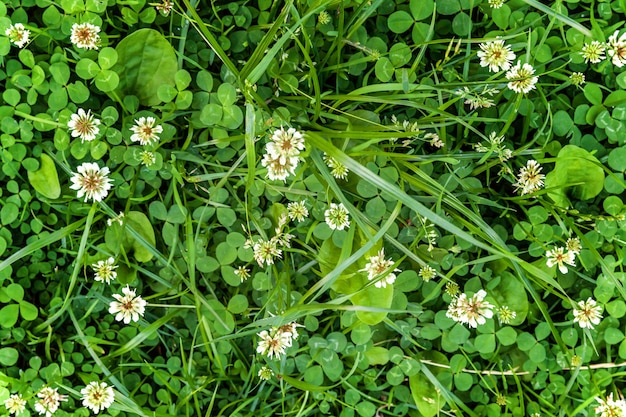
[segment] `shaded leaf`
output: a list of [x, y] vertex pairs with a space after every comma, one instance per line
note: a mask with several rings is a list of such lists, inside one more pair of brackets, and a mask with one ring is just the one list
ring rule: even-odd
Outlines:
[[46, 154], [41, 154], [41, 159], [40, 168], [35, 171], [27, 171], [28, 179], [32, 187], [43, 196], [50, 199], [55, 199], [59, 197], [61, 192], [57, 169], [55, 164], [51, 157]]

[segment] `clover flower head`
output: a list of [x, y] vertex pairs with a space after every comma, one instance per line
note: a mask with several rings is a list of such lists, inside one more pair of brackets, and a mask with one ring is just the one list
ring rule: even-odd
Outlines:
[[611, 393], [604, 399], [599, 397], [595, 397], [596, 401], [600, 404], [594, 410], [597, 416], [602, 417], [622, 417], [626, 416], [626, 402], [623, 397], [618, 400], [613, 400], [613, 393]]
[[101, 168], [95, 163], [84, 163], [77, 168], [78, 173], [74, 173], [70, 180], [71, 180], [72, 184], [69, 188], [77, 190], [77, 198], [85, 197], [84, 201], [91, 199], [98, 202], [103, 200], [108, 195], [108, 191], [111, 187], [112, 180], [108, 176], [110, 170], [106, 167]]
[[545, 175], [540, 173], [542, 169], [541, 165], [535, 160], [529, 160], [524, 168], [523, 166], [519, 172], [517, 182], [513, 184], [516, 190], [521, 190], [521, 195], [529, 194], [540, 189], [544, 184]]
[[508, 70], [511, 66], [511, 62], [516, 58], [509, 45], [505, 45], [504, 40], [496, 40], [479, 44], [480, 51], [477, 52], [477, 56], [481, 58], [480, 65], [483, 67], [489, 67], [490, 71], [494, 72], [498, 72], [501, 70]]
[[23, 399], [21, 395], [17, 394], [12, 394], [8, 399], [4, 400], [4, 405], [9, 413], [10, 414], [14, 414], [18, 415], [22, 413], [25, 409], [26, 404], [26, 400]]
[[535, 70], [530, 64], [526, 63], [522, 64], [519, 60], [516, 65], [509, 70], [505, 75], [506, 79], [509, 80], [507, 87], [511, 90], [517, 93], [523, 93], [525, 94], [536, 88], [536, 84], [539, 78], [538, 76], [534, 76]]
[[117, 272], [114, 270], [119, 266], [115, 265], [115, 260], [113, 257], [109, 257], [109, 258], [105, 260], [101, 260], [96, 263], [91, 265], [93, 269], [94, 273], [94, 280], [100, 282], [104, 282], [108, 284], [117, 277]]
[[145, 311], [145, 307], [147, 303], [141, 296], [137, 296], [135, 290], [131, 290], [128, 285], [122, 289], [123, 295], [117, 294], [112, 294], [116, 301], [110, 302], [109, 309], [109, 314], [115, 314], [115, 321], [122, 321], [126, 324], [129, 324], [131, 320], [135, 322], [139, 321], [139, 317], [144, 315]]
[[104, 382], [91, 381], [85, 388], [81, 389], [82, 399], [82, 405], [90, 409], [96, 414], [110, 407], [114, 401], [115, 395], [113, 389]]
[[72, 114], [70, 120], [67, 125], [71, 132], [71, 137], [80, 137], [82, 141], [93, 141], [99, 133], [100, 120], [96, 119], [93, 115], [90, 110], [86, 111], [80, 107], [75, 114]]
[[426, 282], [427, 282], [436, 277], [437, 271], [429, 265], [425, 265], [420, 268], [418, 275]]
[[139, 142], [142, 146], [151, 144], [153, 142], [157, 142], [159, 139], [159, 134], [163, 132], [163, 127], [160, 125], [155, 125], [156, 121], [155, 117], [141, 117], [135, 120], [135, 125], [130, 128], [133, 133], [130, 138], [132, 142]]
[[574, 72], [569, 76], [570, 80], [574, 86], [580, 86], [585, 83], [585, 76], [583, 73], [579, 72]]
[[270, 379], [274, 376], [274, 372], [268, 367], [267, 366], [263, 366], [258, 372], [258, 376], [261, 380], [266, 381]]
[[35, 402], [34, 409], [41, 415], [45, 415], [46, 417], [50, 417], [57, 411], [60, 406], [60, 401], [67, 401], [67, 395], [59, 394], [57, 388], [44, 387], [37, 393], [37, 397], [40, 399]]
[[497, 309], [497, 314], [500, 324], [510, 324], [511, 321], [516, 318], [516, 312], [511, 310], [508, 306], [504, 305]]
[[331, 170], [331, 174], [334, 178], [339, 179], [345, 180], [349, 172], [348, 168], [343, 164], [335, 159], [324, 154], [324, 161]]
[[567, 265], [574, 267], [576, 266], [575, 259], [575, 254], [564, 247], [556, 247], [546, 252], [547, 266], [550, 267], [557, 265], [560, 271], [560, 272], [564, 274], [568, 272], [568, 268]]
[[[376, 277], [383, 274], [394, 265], [394, 261], [390, 259], [385, 259], [384, 248], [379, 251], [377, 255], [369, 257], [369, 261], [361, 271], [364, 271], [368, 273], [368, 280], [372, 280]], [[399, 269], [396, 268], [389, 272], [381, 279], [375, 282], [375, 286], [379, 288], [384, 288], [388, 285], [392, 285], [396, 279], [396, 273], [403, 272]]]
[[168, 16], [171, 11], [173, 7], [173, 2], [170, 0], [162, 0], [162, 2], [156, 5], [155, 8], [164, 16]]
[[292, 333], [280, 331], [280, 329], [276, 327], [272, 327], [271, 331], [264, 330], [257, 334], [260, 339], [257, 346], [257, 353], [266, 355], [271, 359], [275, 357], [280, 360], [280, 355], [285, 353], [285, 348], [292, 346]]
[[22, 48], [28, 43], [31, 31], [25, 29], [24, 25], [20, 23], [17, 23], [12, 25], [6, 29], [5, 34], [9, 39], [13, 43], [20, 48]]
[[70, 39], [73, 44], [80, 48], [97, 50], [100, 42], [100, 36], [97, 34], [101, 31], [100, 27], [94, 25], [89, 23], [81, 23], [83, 24], [74, 23], [71, 29], [71, 37]]
[[596, 301], [590, 297], [586, 300], [578, 301], [577, 306], [573, 308], [574, 322], [578, 322], [581, 328], [586, 328], [593, 329], [593, 326], [599, 324], [602, 318], [601, 312], [603, 307], [597, 305]]
[[618, 37], [619, 31], [616, 30], [608, 39], [606, 52], [612, 63], [616, 66], [620, 68], [626, 64], [626, 33], [625, 33]]
[[469, 327], [473, 328], [486, 323], [486, 319], [493, 317], [493, 310], [494, 306], [490, 303], [484, 300], [487, 294], [484, 290], [480, 290], [470, 298], [464, 293], [453, 299], [448, 308], [446, 315], [454, 320], [463, 324], [468, 324]]
[[584, 57], [585, 62], [598, 63], [606, 58], [604, 54], [606, 48], [604, 44], [595, 40], [590, 43], [586, 43], [583, 47], [580, 53]]
[[335, 203], [331, 203], [329, 208], [325, 212], [325, 221], [330, 228], [334, 230], [342, 230], [345, 228], [350, 226], [349, 213], [348, 211], [342, 203], [337, 204]]
[[292, 221], [296, 221], [301, 222], [305, 220], [308, 217], [309, 213], [304, 200], [294, 202], [290, 202], [287, 206], [287, 212], [288, 216]]

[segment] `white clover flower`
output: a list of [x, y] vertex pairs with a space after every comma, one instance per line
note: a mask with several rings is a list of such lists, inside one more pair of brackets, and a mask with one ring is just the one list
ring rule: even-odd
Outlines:
[[576, 266], [575, 261], [575, 255], [572, 251], [568, 251], [563, 247], [555, 247], [555, 248], [546, 252], [547, 264], [548, 267], [552, 267], [557, 264], [560, 272], [564, 274], [568, 272], [568, 268], [567, 265], [574, 267]]
[[573, 72], [570, 76], [569, 78], [573, 85], [578, 86], [579, 86], [585, 83], [585, 76], [583, 73], [579, 72]]
[[335, 159], [324, 154], [324, 161], [331, 170], [331, 174], [334, 178], [345, 180], [349, 172], [348, 168], [343, 164]]
[[305, 149], [304, 139], [303, 135], [294, 128], [289, 128], [286, 132], [283, 127], [274, 131], [270, 141], [266, 145], [266, 152], [273, 158], [280, 158], [280, 163], [286, 166], [288, 159], [299, 156], [301, 151]]
[[436, 275], [437, 271], [429, 265], [425, 265], [420, 268], [418, 275], [426, 282], [430, 281], [432, 279], [437, 276]]
[[23, 399], [21, 395], [17, 394], [12, 394], [8, 399], [4, 400], [4, 405], [9, 413], [10, 414], [14, 414], [19, 415], [25, 410], [26, 400]]
[[263, 366], [259, 371], [258, 373], [258, 377], [262, 380], [266, 381], [270, 379], [274, 376], [274, 372], [268, 367], [267, 366]]
[[113, 389], [104, 382], [91, 381], [85, 388], [81, 389], [83, 407], [84, 406], [91, 409], [96, 414], [110, 407], [114, 401], [115, 395]]
[[156, 5], [155, 8], [164, 16], [168, 16], [171, 11], [173, 7], [173, 2], [170, 0], [162, 0], [162, 2], [161, 3]]
[[534, 76], [535, 70], [531, 65], [526, 63], [522, 64], [519, 60], [518, 63], [505, 74], [506, 79], [510, 81], [506, 86], [513, 91], [518, 93], [522, 93], [526, 94], [535, 88], [539, 78], [538, 76]]
[[104, 282], [108, 284], [117, 277], [117, 272], [114, 270], [119, 266], [115, 265], [115, 261], [113, 257], [109, 257], [109, 258], [105, 260], [101, 260], [96, 263], [91, 265], [93, 269], [95, 274], [94, 279], [95, 281]]
[[581, 54], [586, 62], [596, 63], [600, 62], [606, 58], [604, 54], [605, 52], [605, 45], [597, 41], [593, 41], [584, 45], [581, 51]]
[[565, 246], [568, 251], [574, 253], [575, 255], [579, 254], [582, 249], [581, 242], [580, 244], [580, 239], [576, 237], [572, 238], [568, 238]]
[[286, 130], [282, 127], [279, 129], [275, 130], [270, 140], [266, 145], [266, 151], [261, 162], [263, 167], [268, 168], [267, 177], [271, 180], [280, 180], [285, 181], [290, 174], [294, 175], [300, 159], [299, 154], [305, 147], [303, 135], [294, 128]]
[[504, 5], [504, 0], [488, 0], [488, 3], [490, 7], [495, 9], [500, 8]]
[[[266, 167], [268, 171], [266, 176], [271, 180], [277, 180], [286, 181], [286, 179], [290, 174], [294, 175], [299, 161], [299, 157], [291, 157], [286, 159], [281, 156], [273, 157], [268, 153], [264, 154], [261, 162], [263, 167]], [[285, 163], [280, 162], [285, 159]]]
[[511, 66], [511, 62], [516, 58], [515, 54], [511, 51], [510, 46], [504, 44], [504, 40], [497, 40], [479, 44], [481, 50], [476, 53], [481, 58], [480, 65], [483, 67], [489, 67], [490, 71], [495, 72], [499, 72], [500, 70], [508, 70]]
[[269, 331], [265, 330], [257, 334], [261, 339], [258, 343], [256, 352], [268, 356], [271, 360], [275, 355], [276, 359], [280, 359], [280, 355], [285, 353], [285, 348], [292, 346], [292, 334], [289, 332], [283, 332], [274, 327]]
[[242, 283], [250, 277], [250, 270], [244, 266], [240, 266], [234, 270], [234, 274], [238, 276], [240, 279]]
[[508, 306], [505, 305], [500, 307], [497, 311], [498, 321], [499, 319], [500, 324], [509, 324], [512, 320], [516, 318], [516, 312], [511, 310]]
[[254, 257], [258, 264], [262, 267], [265, 262], [268, 265], [274, 264], [274, 258], [280, 258], [282, 254], [282, 250], [278, 248], [278, 243], [277, 239], [273, 238], [268, 240], [259, 239], [253, 246]]
[[618, 38], [619, 31], [617, 30], [608, 38], [606, 53], [611, 59], [612, 63], [616, 66], [621, 68], [626, 62], [626, 33], [623, 34]]
[[110, 302], [109, 311], [110, 314], [116, 314], [115, 319], [117, 321], [122, 321], [126, 324], [129, 324], [131, 320], [136, 322], [139, 321], [139, 316], [143, 316], [145, 311], [145, 307], [147, 303], [141, 296], [136, 296], [135, 290], [131, 290], [128, 285], [122, 289], [123, 295], [117, 294], [113, 294], [113, 296], [117, 301]]
[[296, 202], [290, 202], [287, 207], [287, 212], [288, 216], [292, 221], [296, 221], [301, 222], [305, 220], [308, 217], [309, 213], [304, 200]]
[[100, 27], [87, 23], [80, 24], [74, 23], [71, 30], [71, 37], [70, 39], [73, 44], [80, 48], [97, 50], [100, 42], [100, 37], [98, 34], [100, 31]]
[[595, 399], [600, 405], [594, 409], [597, 416], [602, 417], [626, 417], [626, 401], [622, 398], [618, 400], [613, 400], [613, 393], [610, 393], [604, 400], [599, 397], [595, 397]]
[[325, 212], [325, 221], [330, 228], [334, 230], [342, 230], [345, 228], [350, 226], [349, 213], [348, 211], [342, 203], [337, 204], [335, 203], [331, 203], [329, 208]]
[[590, 297], [585, 301], [579, 301], [577, 304], [578, 308], [573, 307], [574, 322], [578, 322], [581, 328], [586, 328], [593, 329], [593, 326], [599, 324], [602, 318], [601, 312], [603, 307], [597, 305], [595, 300]]
[[10, 41], [20, 48], [22, 48], [29, 42], [30, 31], [25, 29], [24, 25], [20, 23], [15, 23], [17, 24], [12, 25], [5, 31], [5, 35], [10, 39]]
[[488, 302], [483, 300], [487, 295], [484, 290], [480, 290], [470, 298], [464, 293], [453, 299], [448, 308], [446, 315], [454, 320], [463, 324], [468, 324], [469, 327], [475, 328], [479, 325], [485, 324], [487, 318], [492, 318], [494, 306]]
[[77, 190], [77, 197], [81, 198], [84, 194], [85, 198], [84, 200], [86, 203], [89, 198], [99, 202], [108, 195], [108, 191], [111, 187], [112, 180], [108, 176], [110, 170], [106, 167], [101, 168], [95, 163], [84, 163], [77, 168], [78, 173], [73, 173], [71, 180], [72, 184], [69, 188]]
[[138, 142], [142, 145], [148, 145], [159, 140], [158, 134], [163, 133], [163, 128], [160, 124], [155, 126], [156, 120], [154, 117], [140, 117], [139, 119], [135, 119], [135, 125], [130, 128], [133, 132], [130, 138], [132, 142]]
[[[385, 260], [384, 248], [379, 251], [377, 255], [370, 257], [368, 262], [363, 269], [359, 270], [362, 272], [364, 271], [368, 273], [368, 280], [372, 280], [382, 274], [394, 265], [394, 261], [390, 259]], [[392, 285], [396, 279], [396, 273], [403, 272], [399, 269], [396, 268], [391, 271], [382, 279], [375, 282], [375, 286], [379, 288], [384, 288], [388, 285]]]
[[72, 114], [71, 118], [67, 125], [71, 132], [71, 137], [80, 137], [82, 141], [93, 141], [99, 133], [100, 120], [96, 119], [90, 111], [85, 112], [83, 108], [79, 108], [76, 114]]
[[518, 174], [518, 178], [517, 182], [513, 184], [516, 190], [521, 190], [521, 195], [529, 194], [540, 189], [544, 184], [545, 175], [540, 173], [542, 169], [541, 165], [536, 160], [528, 160], [526, 166], [521, 168]]
[[152, 165], [156, 162], [156, 158], [153, 152], [146, 150], [145, 150], [140, 153], [140, 158], [141, 162], [143, 165], [148, 167]]
[[40, 399], [35, 402], [34, 409], [41, 415], [45, 415], [46, 417], [50, 417], [58, 410], [61, 401], [67, 401], [67, 396], [59, 394], [57, 388], [53, 389], [49, 387], [44, 387], [37, 393], [37, 397]]

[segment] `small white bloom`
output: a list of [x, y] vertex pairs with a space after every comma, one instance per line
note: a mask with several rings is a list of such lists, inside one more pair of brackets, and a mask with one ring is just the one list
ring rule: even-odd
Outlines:
[[604, 54], [605, 52], [605, 45], [597, 41], [592, 41], [592, 42], [584, 45], [581, 51], [581, 55], [585, 58], [585, 62], [598, 63], [606, 58]]
[[270, 379], [274, 376], [274, 372], [269, 368], [266, 366], [264, 366], [259, 370], [258, 375], [260, 379], [266, 381]]
[[626, 416], [626, 401], [622, 398], [618, 400], [613, 400], [613, 393], [610, 393], [604, 400], [599, 397], [595, 397], [596, 401], [600, 404], [594, 410], [597, 416], [602, 417], [622, 417]]
[[110, 257], [106, 260], [100, 260], [95, 264], [91, 264], [95, 274], [94, 279], [100, 282], [104, 282], [108, 284], [118, 276], [115, 269], [119, 266], [115, 265], [115, 261], [113, 257]]
[[602, 307], [596, 305], [596, 301], [590, 297], [585, 301], [579, 301], [577, 304], [578, 308], [573, 307], [574, 322], [578, 322], [581, 328], [586, 328], [593, 329], [593, 326], [599, 324], [602, 318], [601, 311]]
[[579, 72], [573, 72], [569, 77], [572, 84], [576, 86], [580, 86], [585, 83], [585, 76], [583, 73]]
[[274, 131], [270, 141], [266, 145], [266, 152], [273, 158], [280, 158], [280, 163], [286, 166], [288, 158], [296, 157], [301, 153], [299, 152], [305, 149], [304, 138], [302, 134], [294, 128], [290, 128], [286, 130], [282, 127]]
[[420, 268], [418, 275], [426, 282], [427, 282], [436, 277], [437, 271], [429, 265], [425, 265]]
[[268, 265], [274, 264], [274, 258], [280, 258], [282, 254], [282, 250], [278, 248], [278, 239], [273, 238], [268, 240], [259, 239], [253, 246], [254, 257], [258, 264], [262, 267], [265, 262]]
[[529, 194], [540, 189], [544, 184], [545, 175], [540, 173], [542, 169], [541, 165], [535, 160], [528, 160], [526, 166], [521, 168], [518, 174], [518, 178], [517, 182], [513, 184], [516, 190], [521, 190], [521, 195]]
[[19, 415], [25, 410], [26, 400], [23, 399], [21, 395], [17, 394], [12, 394], [8, 399], [4, 400], [4, 405], [7, 409], [10, 414], [14, 414]]
[[[372, 280], [385, 272], [394, 265], [394, 261], [390, 259], [385, 260], [384, 248], [379, 251], [377, 255], [369, 257], [369, 261], [361, 271], [364, 271], [368, 273], [368, 280]], [[388, 285], [392, 285], [396, 279], [396, 273], [402, 272], [401, 270], [396, 268], [389, 272], [387, 274], [384, 278], [380, 279], [375, 282], [375, 286], [379, 288], [384, 288]]]
[[289, 217], [292, 221], [296, 221], [301, 222], [305, 220], [308, 217], [309, 213], [304, 200], [296, 202], [290, 202], [287, 207], [287, 213]]
[[[266, 167], [268, 171], [266, 176], [271, 180], [277, 180], [286, 181], [286, 179], [290, 174], [294, 175], [299, 161], [299, 157], [293, 157], [285, 158], [281, 156], [273, 157], [268, 153], [264, 154], [261, 162], [263, 167]], [[283, 159], [286, 163], [282, 163]]]
[[547, 262], [547, 267], [552, 267], [557, 264], [560, 272], [564, 274], [568, 272], [568, 268], [567, 265], [574, 267], [576, 266], [575, 261], [575, 255], [572, 251], [568, 251], [563, 247], [557, 247], [553, 249], [546, 252]]
[[110, 407], [114, 400], [115, 395], [113, 389], [104, 382], [91, 381], [85, 388], [81, 389], [83, 407], [84, 406], [91, 409], [96, 414]]
[[25, 29], [24, 25], [20, 23], [15, 23], [17, 24], [11, 25], [5, 32], [5, 36], [9, 37], [10, 41], [20, 48], [22, 48], [29, 42], [30, 31]]
[[342, 230], [345, 228], [350, 226], [349, 213], [348, 211], [342, 203], [337, 204], [335, 203], [331, 203], [329, 208], [325, 212], [325, 221], [330, 228], [335, 230]]
[[568, 238], [566, 242], [566, 246], [565, 246], [568, 251], [574, 253], [575, 255], [579, 254], [582, 249], [581, 242], [580, 244], [580, 239], [576, 237], [572, 238]]
[[343, 164], [335, 159], [324, 154], [324, 160], [326, 164], [331, 170], [331, 174], [334, 178], [345, 180], [349, 172], [348, 168]]
[[131, 320], [136, 322], [139, 320], [139, 316], [143, 316], [145, 311], [145, 307], [147, 303], [141, 296], [136, 296], [135, 290], [131, 290], [127, 285], [122, 291], [124, 295], [117, 294], [113, 294], [113, 296], [117, 301], [110, 302], [109, 311], [110, 314], [116, 314], [115, 319], [117, 321], [122, 321], [126, 324], [129, 324]]
[[34, 406], [35, 410], [41, 415], [45, 415], [46, 417], [50, 417], [58, 410], [61, 401], [67, 401], [67, 396], [59, 394], [57, 388], [53, 389], [49, 387], [43, 387], [37, 394], [38, 399]]
[[80, 137], [82, 141], [91, 141], [95, 139], [99, 132], [100, 120], [96, 119], [90, 112], [89, 109], [86, 113], [83, 108], [79, 108], [76, 114], [72, 114], [70, 121], [68, 123], [68, 127], [71, 131], [71, 137]]
[[618, 67], [623, 67], [626, 63], [626, 33], [623, 34], [618, 38], [619, 31], [617, 29], [609, 38], [607, 44], [607, 50], [606, 50], [608, 57], [610, 57], [613, 64]]
[[292, 335], [288, 332], [283, 332], [278, 329], [273, 327], [270, 332], [265, 330], [257, 334], [262, 339], [258, 342], [257, 349], [257, 353], [267, 355], [271, 360], [275, 355], [276, 359], [280, 359], [280, 355], [285, 353], [285, 348], [292, 346]]
[[526, 63], [522, 64], [519, 60], [518, 63], [507, 72], [505, 76], [509, 82], [507, 85], [509, 89], [518, 93], [527, 93], [534, 89], [539, 78], [538, 76], [534, 76], [535, 70], [531, 65]]
[[108, 178], [109, 170], [107, 167], [100, 168], [96, 163], [84, 163], [77, 168], [78, 173], [73, 173], [71, 180], [72, 184], [69, 188], [77, 190], [77, 197], [81, 198], [84, 194], [85, 198], [84, 200], [86, 203], [88, 199], [92, 199], [95, 201], [100, 201], [108, 195], [108, 192], [111, 188], [112, 179]]
[[162, 2], [156, 5], [155, 8], [164, 16], [168, 16], [171, 11], [173, 7], [173, 2], [170, 0], [162, 0]]
[[500, 324], [509, 324], [512, 320], [516, 318], [516, 312], [511, 310], [508, 306], [504, 305], [497, 310], [497, 314]]
[[475, 328], [479, 325], [485, 324], [487, 318], [492, 318], [494, 306], [488, 302], [483, 300], [487, 295], [484, 290], [480, 290], [469, 299], [465, 293], [453, 299], [448, 308], [446, 315], [454, 320], [463, 324], [468, 324], [469, 327]]
[[107, 219], [107, 224], [110, 228], [113, 224], [113, 223], [117, 222], [120, 226], [123, 225], [123, 220], [125, 216], [126, 215], [122, 212], [121, 211], [118, 215], [112, 218]]
[[244, 266], [240, 266], [234, 270], [234, 274], [238, 276], [240, 279], [242, 283], [250, 277], [250, 270]]
[[132, 142], [138, 142], [142, 145], [148, 145], [159, 140], [158, 134], [162, 133], [163, 129], [161, 125], [156, 125], [155, 127], [156, 119], [153, 117], [141, 117], [135, 120], [135, 125], [131, 129], [133, 133], [130, 138]]
[[488, 0], [488, 3], [490, 7], [495, 9], [500, 8], [504, 5], [504, 0]]
[[148, 167], [152, 165], [156, 162], [156, 158], [153, 152], [146, 150], [145, 150], [140, 153], [140, 158], [141, 162], [143, 165]]
[[500, 70], [508, 70], [511, 66], [511, 62], [516, 58], [515, 54], [511, 51], [510, 46], [504, 44], [504, 40], [497, 40], [479, 44], [481, 50], [476, 53], [481, 58], [480, 65], [483, 67], [489, 67], [490, 71], [495, 72], [499, 72]]
[[71, 37], [70, 39], [73, 44], [80, 48], [97, 50], [100, 42], [100, 37], [98, 34], [100, 31], [100, 27], [87, 23], [80, 24], [74, 23], [71, 30]]

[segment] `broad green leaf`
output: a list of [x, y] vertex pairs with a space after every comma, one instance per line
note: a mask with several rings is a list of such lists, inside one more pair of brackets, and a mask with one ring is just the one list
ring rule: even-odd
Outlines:
[[566, 145], [559, 152], [557, 156], [555, 167], [546, 177], [545, 182], [546, 189], [549, 189], [548, 194], [557, 206], [564, 207], [570, 206], [569, 195], [579, 200], [587, 200], [596, 196], [602, 191], [604, 183], [604, 173], [602, 165], [598, 159], [586, 150], [574, 145]]
[[118, 54], [118, 61], [112, 68], [119, 76], [119, 85], [116, 90], [117, 96], [124, 96], [130, 94], [138, 97], [140, 104], [147, 106], [154, 106], [160, 103], [157, 93], [159, 86], [166, 84], [175, 87], [175, 75], [178, 69], [175, 50], [163, 36], [156, 30], [145, 28], [136, 31], [122, 39], [115, 48]]
[[53, 199], [58, 199], [61, 193], [61, 189], [56, 166], [52, 158], [47, 155], [42, 153], [41, 156], [41, 161], [40, 168], [35, 171], [28, 171], [27, 173], [29, 182], [34, 189], [46, 198]]
[[[445, 406], [446, 402], [424, 372], [421, 372], [409, 377], [409, 384], [412, 396], [421, 415], [425, 417], [433, 417], [439, 414], [440, 410]], [[434, 351], [428, 351], [424, 353], [425, 358], [439, 364], [444, 365], [448, 365], [448, 359], [441, 353]], [[429, 368], [432, 374], [436, 375], [446, 370], [442, 368], [434, 366]]]
[[22, 300], [19, 304], [20, 306], [20, 313], [23, 319], [28, 321], [32, 321], [36, 319], [38, 316], [38, 311], [36, 306], [35, 306], [31, 303]]
[[13, 327], [16, 323], [18, 319], [19, 313], [19, 304], [10, 304], [5, 306], [0, 309], [0, 325], [4, 328], [9, 328]]
[[19, 358], [19, 354], [17, 350], [11, 347], [5, 347], [0, 349], [0, 364], [7, 366], [12, 366], [16, 364]]
[[126, 229], [126, 225], [132, 227], [136, 233], [140, 236], [150, 245], [154, 246], [156, 242], [154, 231], [149, 219], [143, 212], [132, 211], [125, 215], [125, 223], [123, 227], [116, 222], [106, 229], [105, 236], [105, 241], [110, 251], [114, 252], [118, 252], [122, 249], [129, 252], [132, 251], [136, 260], [140, 262], [147, 262], [151, 260], [153, 256], [151, 250], [138, 240]]

